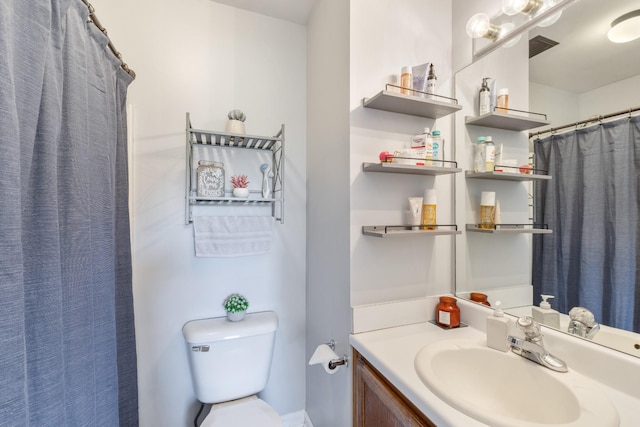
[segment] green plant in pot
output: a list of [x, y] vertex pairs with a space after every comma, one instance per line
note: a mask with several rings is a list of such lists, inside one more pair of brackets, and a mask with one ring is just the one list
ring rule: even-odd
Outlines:
[[232, 294], [225, 300], [223, 305], [227, 313], [228, 319], [232, 321], [239, 321], [243, 319], [245, 315], [248, 308], [249, 304], [248, 300], [243, 296], [239, 294]]

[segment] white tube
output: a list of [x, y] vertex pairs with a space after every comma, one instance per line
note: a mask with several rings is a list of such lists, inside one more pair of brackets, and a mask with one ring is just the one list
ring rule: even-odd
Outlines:
[[[410, 225], [415, 226], [420, 226], [422, 219], [422, 211], [423, 197], [408, 197], [410, 208], [409, 212], [410, 220]], [[412, 227], [413, 230], [419, 230], [419, 227]]]

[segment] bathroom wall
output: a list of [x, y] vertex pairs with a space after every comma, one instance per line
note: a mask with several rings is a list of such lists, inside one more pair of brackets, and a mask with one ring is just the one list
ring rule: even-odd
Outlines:
[[350, 134], [351, 238], [351, 304], [354, 306], [451, 293], [454, 285], [453, 266], [453, 247], [455, 236], [444, 236], [391, 239], [381, 239], [362, 235], [362, 225], [397, 225], [406, 223], [404, 211], [409, 209], [408, 197], [415, 196], [422, 197], [426, 188], [435, 188], [437, 193], [437, 223], [442, 224], [455, 224], [453, 208], [453, 175], [436, 176], [366, 173], [362, 172], [362, 162], [376, 162], [381, 151], [393, 151], [408, 147], [411, 136], [422, 132], [425, 127], [440, 130], [445, 142], [445, 160], [453, 159], [453, 136], [452, 115], [436, 120], [371, 109], [362, 107], [362, 98], [373, 96], [384, 88], [393, 75], [399, 75], [402, 67], [432, 62], [438, 79], [436, 94], [452, 97], [451, 40], [451, 2], [416, 0], [397, 1], [387, 0], [376, 1], [375, 7], [367, 0], [351, 0], [350, 112], [351, 126]]
[[[93, 0], [96, 12], [111, 38], [137, 76], [129, 90], [132, 129], [130, 174], [133, 194], [133, 263], [141, 426], [170, 427], [191, 425], [197, 409], [188, 369], [187, 354], [180, 329], [187, 320], [224, 315], [222, 301], [230, 293], [238, 291], [250, 298], [250, 311], [274, 310], [280, 318], [270, 382], [262, 397], [282, 415], [301, 413], [305, 406], [305, 383], [306, 159], [307, 105], [306, 84], [306, 27], [222, 5], [209, 0], [167, 0], [161, 1]], [[283, 122], [286, 126], [286, 207], [284, 224], [275, 223], [274, 249], [269, 255], [220, 259], [194, 258], [192, 225], [184, 225], [185, 157], [185, 112], [191, 112], [193, 127], [224, 131], [227, 112], [234, 108], [242, 109], [247, 115], [246, 127], [249, 134], [274, 135]], [[248, 171], [253, 184], [259, 189], [259, 171]]]

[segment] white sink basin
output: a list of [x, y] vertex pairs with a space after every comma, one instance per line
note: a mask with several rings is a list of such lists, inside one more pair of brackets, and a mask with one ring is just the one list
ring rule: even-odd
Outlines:
[[566, 427], [617, 427], [620, 423], [617, 410], [596, 383], [575, 372], [559, 373], [551, 370], [510, 352], [505, 353], [486, 347], [484, 342], [465, 340], [443, 340], [423, 347], [415, 357], [415, 369], [422, 382], [438, 397], [453, 407], [469, 416], [492, 426], [501, 427], [539, 427], [543, 426]]

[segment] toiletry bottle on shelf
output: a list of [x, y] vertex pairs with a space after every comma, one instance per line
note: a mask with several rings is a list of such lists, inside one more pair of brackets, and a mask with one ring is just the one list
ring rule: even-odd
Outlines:
[[505, 352], [509, 350], [508, 335], [509, 335], [510, 323], [509, 319], [504, 316], [504, 313], [501, 308], [501, 301], [496, 301], [494, 305], [494, 310], [493, 315], [487, 317], [486, 324], [486, 332], [487, 346], [494, 349]]
[[411, 95], [412, 93], [412, 79], [411, 68], [407, 66], [403, 66], [401, 72], [401, 88], [402, 86], [401, 92], [402, 94]]
[[485, 172], [493, 172], [495, 164], [495, 145], [492, 140], [492, 136], [486, 136], [485, 139]]
[[423, 229], [430, 230], [435, 230], [437, 222], [436, 212], [437, 202], [437, 198], [435, 189], [425, 189], [423, 198], [422, 215], [422, 219]]
[[495, 225], [494, 218], [495, 220], [495, 192], [481, 192], [480, 215], [480, 219], [479, 223], [478, 228], [485, 229], [493, 229]]
[[431, 134], [432, 140], [432, 161], [431, 166], [439, 166], [441, 167], [445, 164], [441, 161], [444, 160], [444, 139], [440, 135], [440, 130], [433, 130]]
[[476, 144], [474, 148], [474, 172], [485, 172], [486, 168], [485, 163], [485, 157], [486, 153], [485, 146], [485, 137], [480, 135], [477, 139]]
[[503, 88], [499, 90], [498, 94], [496, 107], [496, 111], [502, 113], [508, 113], [509, 103], [509, 92], [507, 88]]
[[[417, 159], [427, 159], [427, 149], [431, 149], [431, 139], [430, 128], [425, 127], [422, 134], [415, 135], [411, 137], [410, 142], [411, 149], [413, 150], [414, 157]], [[420, 160], [416, 160], [414, 164], [424, 166], [425, 162]]]
[[551, 295], [547, 295], [541, 294], [542, 300], [539, 307], [532, 307], [532, 318], [539, 323], [558, 329], [560, 328], [559, 312], [551, 308], [550, 302], [546, 301], [550, 298], [555, 298]]
[[[426, 92], [429, 94], [435, 94], [437, 78], [434, 71], [434, 67], [433, 64], [430, 64], [429, 69], [426, 85]], [[430, 98], [434, 98], [436, 97], [430, 96]]]
[[479, 92], [479, 115], [483, 115], [490, 112], [491, 94], [487, 81], [490, 78], [483, 78], [482, 86]]
[[436, 307], [436, 316], [435, 320], [439, 325], [452, 328], [459, 327], [460, 325], [460, 310], [457, 305], [457, 301], [455, 298], [447, 296], [441, 296]]

